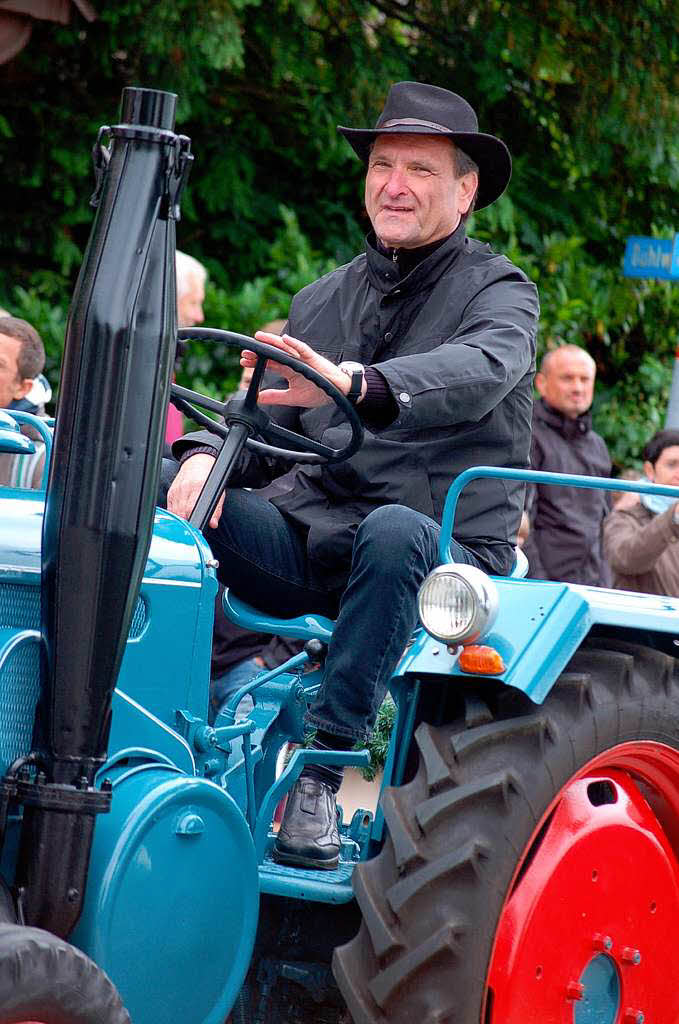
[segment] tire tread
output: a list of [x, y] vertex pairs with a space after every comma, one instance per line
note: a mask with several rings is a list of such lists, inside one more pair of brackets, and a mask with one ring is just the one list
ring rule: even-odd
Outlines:
[[357, 938], [335, 950], [332, 969], [356, 1024], [480, 1024], [485, 1002], [485, 982], [498, 918], [517, 867], [550, 803], [577, 770], [597, 755], [622, 741], [650, 738], [679, 747], [679, 673], [676, 660], [660, 652], [621, 641], [596, 640], [578, 649], [540, 709], [509, 689], [498, 694], [494, 720], [488, 721], [488, 703], [472, 694], [460, 719], [447, 725], [420, 724], [415, 735], [421, 762], [413, 781], [403, 787], [386, 789], [381, 800], [389, 835], [378, 857], [354, 869], [354, 891], [364, 919]]

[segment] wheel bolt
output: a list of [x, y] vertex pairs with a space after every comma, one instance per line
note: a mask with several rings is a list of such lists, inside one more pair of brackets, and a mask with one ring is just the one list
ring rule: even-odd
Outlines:
[[621, 957], [624, 962], [632, 965], [636, 965], [640, 964], [642, 958], [639, 950], [629, 947], [625, 947], [622, 952]]
[[577, 1001], [581, 1000], [584, 995], [585, 989], [584, 985], [577, 981], [570, 981], [567, 986], [566, 991], [567, 1000]]
[[599, 933], [594, 934], [593, 942], [594, 948], [601, 951], [610, 952], [613, 947], [613, 941], [611, 937], [607, 935], [603, 935]]

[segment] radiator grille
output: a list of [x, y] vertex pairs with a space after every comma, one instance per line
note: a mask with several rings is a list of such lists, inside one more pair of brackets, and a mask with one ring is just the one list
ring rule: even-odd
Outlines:
[[143, 631], [146, 624], [147, 612], [147, 608], [144, 599], [140, 596], [137, 601], [134, 612], [128, 636], [128, 639], [135, 639], [140, 636]]
[[[8, 583], [1, 583], [0, 588], [0, 628], [40, 629], [40, 587]], [[146, 625], [147, 609], [145, 600], [140, 595], [136, 604], [128, 636], [129, 639], [135, 639], [140, 636]]]
[[[27, 639], [19, 644], [9, 655], [0, 672], [0, 776], [4, 775], [10, 765], [17, 757], [25, 755], [31, 751], [34, 717], [40, 690], [39, 644], [34, 640]], [[8, 583], [1, 583], [0, 588], [0, 628], [25, 629], [40, 629], [40, 587]], [[143, 597], [138, 597], [129, 633], [129, 640], [140, 636], [145, 627], [147, 619], [147, 607]]]
[[10, 627], [24, 629], [40, 629], [40, 586], [32, 586], [9, 583], [2, 583], [0, 587], [0, 627]]
[[10, 765], [17, 757], [27, 754], [31, 748], [33, 725], [39, 692], [39, 644], [34, 640], [27, 639], [16, 646], [9, 655], [0, 673], [0, 774], [4, 774]]

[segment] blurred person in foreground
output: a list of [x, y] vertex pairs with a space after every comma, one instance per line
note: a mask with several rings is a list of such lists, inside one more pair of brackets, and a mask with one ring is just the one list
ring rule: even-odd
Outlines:
[[[26, 411], [36, 415], [44, 415], [46, 402], [51, 399], [51, 388], [42, 374], [45, 363], [45, 353], [42, 340], [35, 328], [25, 320], [10, 316], [0, 317], [0, 407], [10, 410]], [[44, 467], [45, 450], [40, 434], [26, 423], [19, 429], [33, 440], [36, 450], [34, 454], [0, 454], [0, 485], [35, 489], [41, 486]]]
[[[604, 549], [612, 570], [614, 587], [622, 590], [679, 597], [679, 501], [669, 496], [645, 494], [628, 494], [625, 501], [617, 503], [604, 524]], [[679, 487], [679, 429], [667, 429], [657, 432], [647, 443], [643, 451], [645, 478], [657, 484]]]
[[[589, 476], [610, 476], [611, 461], [605, 441], [592, 429], [590, 409], [593, 399], [596, 368], [594, 361], [583, 348], [568, 344], [546, 352], [534, 381], [541, 398], [534, 406], [531, 457], [531, 468], [535, 470]], [[603, 550], [603, 523], [609, 507], [606, 491], [551, 485], [532, 485], [529, 492], [526, 505], [530, 521], [530, 531], [523, 548], [529, 562], [531, 578], [560, 581], [607, 587], [612, 581]]]

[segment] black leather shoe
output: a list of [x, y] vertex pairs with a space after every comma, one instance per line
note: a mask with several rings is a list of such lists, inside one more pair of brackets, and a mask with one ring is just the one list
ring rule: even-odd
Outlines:
[[336, 798], [330, 787], [324, 783], [310, 778], [300, 777], [289, 794], [283, 819], [274, 845], [273, 856], [276, 862], [304, 868], [332, 870], [338, 866], [340, 843], [337, 821]]

